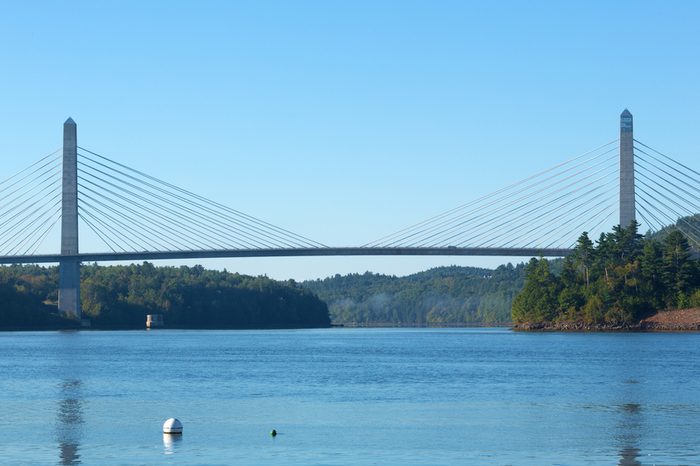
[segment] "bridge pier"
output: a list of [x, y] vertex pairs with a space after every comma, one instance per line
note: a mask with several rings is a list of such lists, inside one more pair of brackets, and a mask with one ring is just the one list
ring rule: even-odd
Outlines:
[[61, 258], [59, 262], [59, 302], [58, 307], [60, 311], [79, 320], [81, 319], [80, 287], [80, 263], [75, 257], [78, 253], [78, 189], [77, 176], [77, 124], [70, 118], [64, 123], [63, 142], [62, 187], [61, 240], [61, 256], [71, 256]]
[[635, 204], [634, 152], [633, 151], [633, 118], [631, 113], [626, 108], [620, 116], [620, 189], [619, 202], [620, 226], [625, 229], [636, 219]]

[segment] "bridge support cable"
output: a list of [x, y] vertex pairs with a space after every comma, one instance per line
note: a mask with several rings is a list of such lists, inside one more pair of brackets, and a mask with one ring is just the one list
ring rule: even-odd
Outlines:
[[[58, 150], [43, 157], [17, 173], [5, 179], [0, 182], [0, 255], [25, 255], [37, 250], [56, 223], [57, 216], [57, 203], [60, 203], [61, 157]], [[60, 219], [60, 210], [58, 215]]]
[[[690, 238], [692, 236], [696, 245], [700, 246], [699, 238], [700, 240], [700, 228], [687, 221], [684, 217], [698, 215], [687, 210], [684, 211], [683, 207], [654, 188], [640, 179], [640, 184], [657, 195], [650, 194], [646, 189], [639, 187], [639, 191], [645, 196], [645, 203], [648, 205], [663, 217], [667, 219], [667, 225], [674, 225], [686, 234]], [[659, 199], [662, 198], [666, 201], [670, 202], [670, 205]], [[646, 200], [651, 198], [651, 201]]]
[[649, 228], [649, 231], [654, 232], [659, 231], [668, 226], [668, 220], [659, 217], [664, 216], [662, 211], [660, 216], [655, 213], [659, 208], [658, 206], [654, 205], [647, 200], [646, 196], [642, 196], [638, 198], [637, 206], [637, 210], [643, 214], [643, 217], [650, 218], [654, 221], [652, 222], [648, 222], [646, 226]]
[[47, 184], [55, 183], [58, 173], [60, 173], [60, 163], [55, 163], [39, 172], [31, 179], [24, 183], [18, 186], [14, 183], [6, 188], [12, 187], [13, 189], [0, 195], [2, 196], [0, 203], [0, 217], [10, 213], [15, 210], [21, 209], [22, 203], [33, 197], [38, 195], [38, 191], [45, 188]]
[[[614, 174], [614, 167], [610, 167], [611, 159], [607, 160], [608, 166], [589, 174], [586, 178], [573, 181], [561, 186], [550, 185], [538, 189], [532, 193], [528, 193], [502, 206], [485, 206], [482, 213], [451, 226], [446, 231], [434, 234], [440, 241], [430, 244], [434, 246], [446, 242], [462, 246], [469, 244], [478, 244], [479, 240], [485, 236], [489, 238], [504, 231], [519, 230], [521, 224], [532, 225], [532, 218], [535, 213], [539, 214], [536, 218], [544, 224], [546, 216], [564, 207], [569, 203], [582, 198], [580, 191], [594, 186], [588, 193], [598, 190], [601, 186], [595, 186], [601, 182], [610, 183], [604, 179]], [[607, 172], [590, 182], [585, 182], [592, 177], [600, 175], [601, 171]], [[458, 239], [467, 237], [466, 242]], [[540, 212], [544, 209], [551, 209], [547, 212]], [[520, 225], [515, 222], [524, 219]], [[445, 233], [451, 234], [445, 238]], [[473, 223], [480, 220], [478, 224]]]
[[648, 149], [653, 152], [667, 160], [673, 164], [679, 166], [683, 170], [678, 170], [679, 173], [685, 175], [692, 181], [698, 182], [697, 181], [700, 177], [700, 173], [693, 169], [685, 165], [649, 146], [634, 138], [634, 142], [637, 144], [635, 147], [636, 152], [641, 150], [639, 146]]
[[93, 218], [100, 216], [98, 222], [108, 227], [107, 229], [124, 241], [127, 246], [125, 250], [139, 250], [143, 251], [167, 249], [167, 247], [160, 245], [153, 236], [159, 236], [151, 231], [139, 229], [143, 224], [131, 221], [126, 215], [121, 212], [108, 207], [104, 210], [91, 204], [86, 199], [93, 199], [83, 193], [80, 199], [84, 207], [80, 208], [79, 213], [85, 212], [85, 214]]
[[[178, 199], [182, 200], [196, 208], [202, 208], [206, 211], [219, 216], [221, 214], [210, 206], [213, 206], [246, 218], [251, 220], [253, 224], [263, 225], [269, 230], [285, 234], [280, 236], [263, 232], [263, 236], [272, 237], [285, 238], [286, 235], [295, 237], [307, 242], [309, 246], [314, 247], [324, 246], [321, 244], [290, 232], [248, 215], [217, 203], [173, 185], [109, 159], [105, 157], [86, 150], [89, 153], [104, 160], [112, 163], [124, 169], [135, 173], [149, 180], [152, 180], [168, 188], [166, 189], [146, 182], [145, 185], [159, 192], [172, 196], [172, 192], [167, 189], [173, 190], [186, 196], [190, 196], [194, 199], [204, 202], [206, 204], [199, 204], [186, 197], [174, 196]], [[143, 183], [137, 176], [130, 175], [122, 171], [116, 170], [119, 174], [136, 181]], [[253, 229], [257, 231], [263, 231], [255, 226]], [[108, 166], [97, 162], [95, 162], [104, 167]]]
[[[476, 247], [495, 247], [499, 244], [505, 247], [512, 247], [516, 244], [520, 245], [523, 239], [532, 238], [524, 247], [529, 247], [539, 240], [543, 241], [566, 225], [558, 223], [558, 227], [553, 228], [552, 221], [556, 220], [564, 209], [578, 212], [580, 208], [584, 207], [605, 196], [605, 198], [580, 215], [584, 215], [609, 200], [612, 190], [605, 188], [615, 184], [615, 180], [610, 178], [614, 171], [606, 174], [608, 178], [603, 177], [585, 185], [568, 191], [544, 204], [536, 204], [520, 215], [508, 218], [488, 231], [469, 237], [470, 242], [484, 237], [488, 239]], [[580, 190], [591, 186], [595, 186], [580, 194]], [[523, 235], [523, 228], [530, 228]], [[519, 232], [520, 236], [513, 239]], [[537, 221], [532, 221], [534, 216]]]
[[467, 203], [363, 246], [370, 248], [397, 247], [443, 247], [474, 248], [489, 247], [542, 248], [555, 247], [565, 249], [573, 246], [582, 231], [570, 231], [573, 224], [599, 228], [601, 221], [610, 217], [610, 201], [616, 197], [614, 188], [618, 176], [617, 155], [618, 147], [615, 140], [594, 150], [482, 197], [473, 202]]
[[651, 231], [660, 231], [666, 229], [670, 225], [682, 231], [693, 245], [700, 248], [700, 234], [692, 225], [674, 215], [670, 215], [667, 209], [662, 205], [648, 201], [647, 198], [648, 194], [644, 193], [646, 195], [639, 199], [638, 210], [653, 219], [657, 226], [656, 228], [651, 228]]
[[688, 217], [700, 220], [700, 173], [647, 145], [635, 140], [635, 172], [640, 184], [639, 188], [640, 194], [643, 198], [638, 208], [643, 214], [648, 227], [653, 231], [658, 231], [666, 227], [670, 224], [681, 230], [695, 247], [700, 247], [700, 229], [697, 224], [687, 221]]
[[637, 171], [640, 180], [646, 180], [648, 184], [643, 183], [647, 188], [674, 205], [679, 209], [687, 212], [687, 215], [692, 215], [698, 212], [693, 204], [683, 200], [684, 199], [677, 197], [680, 195], [670, 188], [680, 189], [673, 186], [666, 186], [659, 183], [655, 183], [655, 180], [644, 170]]
[[[399, 243], [404, 236], [409, 234], [424, 226], [432, 224], [442, 219], [447, 218], [458, 212], [468, 208], [477, 207], [481, 205], [485, 202], [502, 194], [507, 196], [509, 192], [516, 191], [525, 185], [536, 180], [540, 180], [548, 174], [562, 170], [567, 171], [573, 169], [598, 157], [597, 153], [604, 151], [608, 153], [613, 150], [617, 150], [617, 147], [606, 151], [610, 146], [619, 142], [619, 138], [610, 142], [535, 174], [506, 186], [498, 190], [461, 205], [420, 222], [366, 244], [361, 247], [381, 247], [387, 244]], [[545, 179], [550, 179], [553, 177], [548, 177]]]
[[[463, 242], [463, 238], [471, 238], [478, 229], [487, 230], [489, 226], [493, 227], [493, 222], [540, 203], [546, 203], [551, 197], [568, 190], [576, 190], [575, 186], [606, 169], [606, 167], [600, 168], [601, 164], [607, 164], [611, 166], [614, 156], [584, 167], [571, 174], [559, 177], [552, 175], [543, 180], [537, 180], [518, 191], [506, 193], [464, 213], [442, 221], [404, 237], [404, 241], [410, 238], [409, 245], [418, 246], [423, 244], [415, 239], [431, 239], [433, 245], [451, 246], [453, 242], [462, 246], [470, 244]], [[613, 148], [599, 155], [607, 155], [617, 149]], [[571, 170], [564, 170], [560, 175]], [[435, 243], [436, 238], [441, 241]], [[596, 168], [600, 169], [592, 172]], [[401, 244], [397, 243], [392, 246]]]
[[[658, 163], [654, 163], [653, 158], [649, 159], [637, 154], [636, 157], [638, 161], [636, 167], [640, 167], [663, 182], [671, 184], [676, 188], [681, 190], [688, 199], [692, 198], [696, 202], [700, 203], [700, 186], [695, 186], [694, 183], [680, 178], [676, 176], [671, 172], [658, 165]], [[659, 173], [666, 175], [662, 177]], [[671, 181], [675, 179], [675, 183]]]
[[[601, 231], [601, 226], [608, 222], [617, 214], [619, 209], [619, 205], [616, 198], [616, 202], [614, 204], [610, 204], [607, 208], [608, 213], [604, 210], [600, 213], [592, 220], [598, 220], [591, 227], [580, 225], [570, 230], [569, 233], [571, 234], [575, 233], [579, 238], [581, 233], [590, 231], [595, 232]], [[550, 247], [549, 245], [546, 247]], [[573, 250], [573, 244], [572, 247]]]
[[98, 197], [117, 211], [126, 211], [125, 206], [130, 206], [131, 210], [128, 215], [133, 218], [135, 210], [149, 218], [149, 232], [159, 232], [162, 239], [177, 240], [181, 246], [191, 250], [200, 250], [220, 248], [236, 249], [328, 247], [322, 244], [205, 198], [81, 147], [79, 161], [81, 186], [90, 185], [92, 200]]
[[57, 207], [53, 220], [49, 220], [43, 223], [47, 224], [47, 225], [43, 232], [29, 247], [24, 253], [23, 255], [33, 255], [37, 253], [37, 251], [41, 245], [54, 228], [61, 218], [61, 208]]
[[650, 221], [648, 217], [648, 212], [640, 207], [638, 202], [636, 209], [636, 213], [643, 222], [638, 222], [642, 225], [644, 225], [647, 227], [647, 231], [656, 231], [663, 226], [662, 224], [659, 228], [658, 223], [655, 228], [653, 221]]
[[60, 204], [60, 195], [56, 195], [48, 201], [37, 207], [29, 212], [16, 223], [2, 232], [2, 237], [4, 241], [0, 242], [0, 250], [8, 250], [7, 255], [16, 255], [24, 243], [32, 238], [36, 231], [31, 229], [40, 223], [48, 216], [50, 216], [54, 206]]
[[[183, 209], [153, 202], [153, 197], [142, 191], [129, 189], [119, 185], [117, 178], [111, 177], [115, 182], [110, 181], [110, 175], [97, 176], [81, 161], [81, 169], [80, 184], [83, 196], [93, 200], [126, 222], [116, 221], [114, 217], [109, 217], [113, 226], [127, 230], [127, 234], [135, 226], [146, 231], [148, 235], [177, 241], [178, 237], [183, 236], [193, 238], [207, 238], [206, 227], [202, 229], [200, 223], [196, 219], [182, 214]], [[160, 246], [139, 247], [145, 250], [151, 249], [155, 250], [184, 249], [180, 246], [174, 246], [167, 240]], [[185, 249], [204, 249], [196, 240], [190, 248]], [[138, 219], [144, 219], [148, 225], [144, 226]], [[155, 200], [162, 200], [162, 196], [156, 196]], [[132, 183], [128, 184], [133, 187]]]
[[[617, 187], [614, 182], [609, 181], [605, 184], [611, 188], [597, 191], [594, 197], [586, 197], [575, 205], [568, 205], [562, 206], [556, 210], [557, 215], [549, 218], [547, 224], [540, 226], [529, 235], [532, 239], [529, 244], [537, 243], [542, 245], [546, 248], [551, 248], [561, 243], [561, 238], [569, 238], [575, 242], [583, 231], [592, 232], [598, 231], [598, 227], [617, 210], [616, 202], [618, 198]], [[559, 221], [563, 210], [575, 212], [576, 216], [565, 222]]]
[[696, 209], [692, 209], [687, 206], [680, 203], [675, 199], [666, 194], [652, 185], [653, 181], [643, 176], [639, 176], [640, 185], [647, 189], [640, 188], [640, 191], [651, 199], [655, 203], [663, 207], [667, 210], [678, 216], [679, 218], [693, 216], [698, 214]]
[[56, 201], [53, 205], [53, 212], [47, 212], [42, 219], [38, 219], [28, 226], [27, 230], [23, 232], [22, 238], [11, 252], [14, 255], [28, 255], [31, 251], [35, 251], [43, 240], [55, 225], [57, 221], [61, 219], [60, 204], [60, 200], [56, 198]]
[[689, 210], [691, 215], [699, 212], [698, 209], [700, 206], [700, 199], [687, 189], [689, 186], [683, 183], [674, 183], [669, 181], [668, 178], [662, 177], [658, 174], [660, 170], [652, 164], [648, 165], [639, 162], [635, 165], [637, 169], [636, 174], [641, 177], [645, 178], [650, 183], [666, 193], [678, 202], [680, 208]]
[[[197, 236], [193, 235], [191, 226], [188, 230], [186, 224], [176, 221], [168, 222], [169, 218], [160, 211], [151, 208], [146, 205], [134, 205], [133, 200], [117, 192], [103, 187], [102, 191], [106, 191], [107, 195], [100, 191], [100, 186], [92, 181], [86, 180], [80, 182], [82, 196], [95, 202], [122, 219], [127, 222], [120, 225], [131, 228], [129, 224], [133, 222], [134, 226], [138, 226], [141, 231], [145, 231], [162, 241], [160, 248], [165, 249], [172, 248], [180, 250], [191, 249], [182, 239], [189, 239], [194, 244], [203, 239], [211, 239], [210, 236], [200, 234]], [[171, 211], [174, 217], [181, 217], [177, 211]]]
[[54, 179], [47, 179], [42, 181], [28, 190], [20, 196], [9, 200], [2, 206], [2, 213], [0, 216], [0, 221], [3, 226], [11, 225], [13, 221], [17, 221], [19, 216], [20, 220], [31, 216], [30, 210], [37, 206], [43, 205], [46, 200], [46, 196], [52, 193], [59, 193], [59, 180], [54, 177]]
[[[116, 208], [129, 211], [131, 215], [147, 220], [150, 225], [148, 230], [160, 228], [162, 236], [168, 236], [172, 239], [184, 237], [192, 241], [190, 249], [206, 249], [207, 245], [234, 247], [251, 247], [251, 244], [239, 241], [221, 241], [226, 234], [226, 229], [213, 229], [197, 215], [193, 210], [186, 207], [174, 208], [168, 204], [158, 203], [153, 201], [167, 201], [163, 196], [148, 196], [139, 194], [133, 190], [127, 189], [101, 177], [96, 176], [91, 180], [89, 176], [81, 177], [81, 187], [108, 202], [113, 204]], [[136, 206], [133, 208], [126, 207], [124, 204]], [[195, 219], [190, 215], [195, 213]]]
[[[439, 242], [433, 242], [432, 245], [447, 244], [454, 243], [460, 247], [477, 243], [473, 242], [483, 236], [490, 236], [499, 231], [504, 226], [503, 219], [509, 225], [507, 229], [518, 229], [514, 222], [523, 216], [515, 216], [515, 214], [526, 209], [529, 214], [548, 208], [573, 196], [581, 190], [591, 186], [590, 182], [586, 183], [591, 177], [599, 175], [601, 171], [607, 170], [609, 176], [614, 169], [611, 164], [613, 157], [603, 161], [608, 163], [608, 167], [604, 167], [581, 178], [570, 181], [571, 175], [553, 183], [522, 194], [514, 199], [508, 199], [506, 203], [493, 202], [481, 207], [477, 214], [465, 219], [460, 217], [458, 222], [444, 228], [444, 225], [436, 225], [433, 229], [438, 231], [429, 235], [434, 240], [438, 238]], [[574, 175], [583, 175], [600, 164], [596, 165], [580, 171]], [[531, 225], [532, 217], [524, 222]], [[541, 215], [534, 218], [544, 221]], [[502, 221], [501, 225], [495, 225], [494, 222]], [[599, 177], [598, 181], [604, 178]]]
[[[61, 158], [60, 153], [61, 149], [57, 149], [57, 150], [43, 157], [29, 166], [1, 181], [0, 182], [0, 194], [1, 194], [13, 186], [20, 183], [28, 178], [33, 178], [39, 172], [45, 169], [60, 162]], [[7, 195], [4, 193], [3, 197]]]
[[[464, 234], [470, 234], [469, 241], [482, 241], [478, 247], [493, 247], [497, 244], [501, 244], [505, 247], [510, 247], [521, 242], [541, 230], [541, 234], [553, 233], [551, 221], [561, 215], [562, 209], [575, 209], [598, 199], [602, 196], [608, 195], [610, 190], [605, 191], [605, 187], [613, 184], [615, 180], [608, 180], [602, 185], [597, 185], [577, 196], [573, 195], [583, 188], [577, 188], [568, 193], [560, 195], [543, 205], [539, 204], [528, 205], [528, 210], [516, 216], [507, 217], [487, 231], [475, 234], [465, 230]], [[538, 239], [546, 239], [539, 234], [538, 233]], [[577, 202], [577, 206], [570, 205]], [[591, 186], [588, 184], [583, 187]], [[534, 216], [536, 220], [532, 221]]]
[[83, 213], [79, 213], [79, 219], [87, 225], [100, 240], [102, 240], [105, 245], [107, 245], [112, 252], [115, 253], [117, 252], [115, 248], [110, 242], [108, 238], [104, 237], [100, 232], [98, 228], [97, 228], [91, 223], [89, 219], [84, 216]]
[[700, 219], [700, 174], [694, 170], [680, 163], [643, 143], [635, 140], [635, 173], [639, 183], [640, 201], [638, 208], [651, 231], [659, 231], [671, 225], [683, 232], [690, 242], [696, 247], [700, 247], [700, 228], [697, 224], [687, 221], [688, 217]]
[[92, 214], [89, 210], [81, 209], [79, 214], [90, 219], [92, 223], [92, 227], [98, 230], [98, 237], [108, 238], [106, 243], [110, 249], [118, 249], [124, 253], [140, 250], [146, 250], [148, 249], [134, 242], [134, 239], [127, 236], [122, 232], [107, 222], [102, 217]]
[[[651, 203], [645, 199], [641, 199], [645, 212], [650, 213], [663, 227], [657, 231], [662, 230], [670, 225], [681, 231], [693, 246], [700, 249], [700, 230], [681, 216], [671, 208], [662, 203]], [[649, 194], [642, 190], [641, 191], [646, 197]]]
[[[532, 247], [553, 248], [560, 243], [560, 238], [577, 238], [584, 231], [594, 231], [599, 224], [597, 222], [601, 215], [610, 216], [605, 214], [610, 212], [611, 208], [615, 210], [615, 202], [617, 198], [617, 187], [613, 182], [613, 187], [581, 202], [574, 206], [567, 205], [555, 208], [555, 214], [559, 214], [564, 207], [580, 214], [578, 223], [570, 222], [557, 222], [557, 215], [551, 216], [547, 215], [545, 222], [534, 222], [534, 226], [524, 231], [522, 229], [527, 228], [527, 224], [519, 225], [514, 233], [508, 232], [508, 236], [499, 242], [495, 238], [483, 246], [494, 247], [494, 244], [503, 244], [503, 247], [513, 247], [517, 244], [523, 247]], [[588, 206], [585, 210], [581, 209]]]

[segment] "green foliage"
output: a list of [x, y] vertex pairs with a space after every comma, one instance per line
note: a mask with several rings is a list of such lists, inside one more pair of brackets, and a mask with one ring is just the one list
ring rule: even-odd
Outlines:
[[532, 259], [526, 268], [525, 285], [513, 303], [512, 316], [514, 323], [559, 321], [563, 320], [584, 322], [590, 324], [626, 325], [634, 322], [659, 309], [694, 306], [700, 304], [700, 268], [697, 260], [692, 259], [692, 251], [683, 232], [676, 230], [664, 231], [663, 243], [652, 237], [645, 237], [637, 233], [638, 224], [634, 223], [627, 228], [614, 227], [612, 232], [601, 234], [595, 247], [585, 232], [581, 235], [571, 256], [562, 261], [561, 271], [557, 277], [553, 275], [546, 260]]
[[553, 320], [556, 316], [559, 305], [559, 290], [561, 286], [560, 280], [550, 272], [549, 261], [545, 259], [533, 259], [527, 264], [526, 271], [525, 283], [521, 292], [515, 297], [512, 307], [512, 317], [514, 322], [540, 322]]
[[689, 303], [690, 307], [700, 307], [700, 289], [696, 289], [691, 295], [689, 298]]
[[670, 306], [680, 306], [687, 303], [684, 298], [696, 281], [697, 271], [697, 263], [690, 260], [690, 251], [688, 241], [680, 231], [676, 230], [669, 233], [664, 242], [662, 261], [662, 268], [663, 280], [667, 286], [666, 303]]
[[494, 270], [468, 267], [441, 267], [404, 277], [398, 277], [369, 273], [330, 277], [323, 280], [306, 281], [302, 284], [329, 304], [332, 319], [335, 323], [369, 325], [385, 324], [390, 325], [444, 325], [495, 324], [509, 322], [512, 299], [522, 287], [525, 266], [508, 264]]
[[[156, 267], [148, 262], [138, 265], [104, 267], [95, 265], [84, 265], [81, 269], [81, 295], [83, 314], [90, 319], [94, 328], [144, 328], [146, 314], [163, 313], [166, 326], [180, 328], [273, 328], [328, 327], [330, 322], [327, 306], [313, 294], [292, 282], [278, 282], [265, 277], [251, 277], [223, 271], [207, 270], [200, 266], [188, 267]], [[16, 318], [26, 322], [28, 328], [39, 328], [36, 316], [39, 308], [47, 321], [52, 319], [50, 310], [55, 314], [55, 290], [57, 286], [57, 268], [44, 268], [32, 266], [0, 267], [0, 297], [3, 306], [0, 310], [0, 326], [16, 326]], [[53, 301], [53, 307], [42, 304], [46, 300]]]
[[581, 313], [582, 321], [587, 324], [595, 324], [603, 321], [605, 313], [605, 308], [604, 299], [597, 294], [593, 293], [588, 296], [581, 309]]
[[59, 316], [55, 305], [47, 304], [46, 301], [55, 301], [56, 297], [57, 277], [58, 277], [56, 268], [45, 269], [37, 266], [28, 266], [15, 265], [7, 267], [0, 267], [0, 329], [12, 330], [65, 328], [73, 328], [77, 326], [77, 322]]

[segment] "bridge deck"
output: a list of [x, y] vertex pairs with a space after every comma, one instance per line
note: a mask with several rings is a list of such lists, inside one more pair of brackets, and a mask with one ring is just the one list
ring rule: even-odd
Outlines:
[[406, 247], [390, 248], [344, 247], [330, 247], [326, 248], [236, 249], [212, 250], [189, 250], [161, 252], [157, 251], [94, 253], [85, 253], [74, 255], [49, 254], [26, 256], [0, 256], [0, 264], [37, 263], [57, 263], [63, 260], [78, 260], [82, 262], [95, 262], [180, 259], [209, 258], [281, 257], [350, 256], [474, 256], [561, 257], [569, 255], [573, 250], [564, 248], [547, 249], [525, 248], [460, 248], [456, 247], [440, 248]]

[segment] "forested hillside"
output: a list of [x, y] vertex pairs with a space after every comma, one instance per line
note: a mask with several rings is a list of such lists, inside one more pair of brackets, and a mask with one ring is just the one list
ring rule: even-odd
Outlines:
[[44, 268], [37, 266], [26, 266], [17, 265], [8, 267], [0, 267], [0, 329], [34, 329], [71, 328], [79, 326], [76, 322], [60, 317], [55, 305], [45, 304], [46, 301], [55, 302], [57, 298], [57, 285], [58, 279], [57, 268]]
[[523, 285], [524, 266], [508, 264], [492, 269], [453, 266], [436, 268], [405, 277], [398, 277], [369, 273], [330, 277], [323, 280], [306, 281], [302, 284], [328, 303], [333, 323], [339, 324], [370, 325], [456, 325], [505, 323], [510, 321], [511, 301]]
[[526, 269], [525, 286], [513, 302], [512, 321], [527, 327], [534, 323], [571, 322], [597, 326], [630, 326], [659, 310], [700, 306], [700, 263], [692, 258], [692, 253], [688, 240], [679, 229], [671, 229], [661, 236], [662, 240], [637, 234], [637, 224], [633, 224], [628, 228], [615, 227], [612, 232], [602, 234], [595, 244], [585, 232], [580, 237], [573, 254], [564, 259], [561, 272], [554, 274], [547, 259], [531, 259]]
[[[330, 325], [327, 304], [293, 282], [278, 282], [265, 277], [252, 277], [224, 271], [207, 270], [200, 266], [188, 267], [157, 267], [145, 261], [142, 265], [110, 266], [84, 265], [81, 270], [81, 296], [84, 317], [90, 318], [93, 328], [144, 328], [146, 314], [164, 313], [166, 326], [182, 328], [269, 328], [326, 327]], [[11, 266], [0, 268], [0, 328], [34, 328], [63, 327], [72, 325], [56, 315], [57, 267]]]

